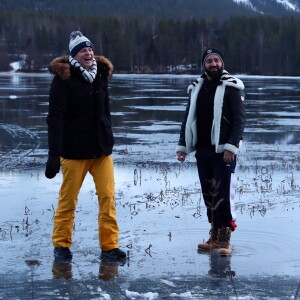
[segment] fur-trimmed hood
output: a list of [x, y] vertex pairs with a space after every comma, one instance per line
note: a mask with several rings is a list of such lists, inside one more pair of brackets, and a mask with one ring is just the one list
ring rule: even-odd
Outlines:
[[[49, 68], [50, 73], [60, 76], [63, 79], [67, 79], [71, 77], [71, 70], [72, 66], [69, 62], [69, 56], [67, 55], [63, 55], [65, 56], [58, 57], [51, 61]], [[106, 72], [108, 77], [111, 77], [113, 72], [113, 66], [109, 59], [103, 56], [99, 56], [95, 55], [94, 57], [97, 63], [100, 64], [104, 65], [107, 70]]]

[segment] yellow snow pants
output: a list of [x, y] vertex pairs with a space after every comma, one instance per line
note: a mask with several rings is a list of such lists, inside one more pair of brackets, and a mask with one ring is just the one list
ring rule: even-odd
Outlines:
[[70, 247], [72, 243], [72, 236], [76, 205], [78, 200], [78, 195], [84, 179], [88, 172], [92, 175], [96, 188], [96, 193], [98, 197], [99, 211], [98, 216], [99, 241], [101, 249], [106, 251], [114, 248], [118, 248], [118, 241], [119, 229], [117, 224], [114, 197], [114, 172], [112, 155], [108, 156], [103, 156], [97, 159], [81, 160], [65, 159], [61, 157], [61, 166], [63, 177], [62, 185], [60, 189], [58, 203], [54, 218], [54, 224], [52, 238], [54, 247]]

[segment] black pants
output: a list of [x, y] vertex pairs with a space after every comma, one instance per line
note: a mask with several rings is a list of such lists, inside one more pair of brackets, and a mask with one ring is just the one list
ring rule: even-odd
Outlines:
[[223, 157], [224, 153], [215, 153], [215, 150], [210, 148], [199, 148], [196, 152], [197, 167], [204, 201], [207, 209], [207, 215], [209, 223], [213, 223], [215, 227], [229, 227], [232, 219], [230, 204], [230, 189], [231, 173], [233, 173], [236, 165], [236, 159], [229, 165], [224, 162]]

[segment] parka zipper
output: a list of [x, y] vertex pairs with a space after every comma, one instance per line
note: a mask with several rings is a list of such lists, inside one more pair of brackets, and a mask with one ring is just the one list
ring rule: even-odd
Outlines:
[[230, 123], [226, 117], [224, 115], [223, 118], [229, 125]]

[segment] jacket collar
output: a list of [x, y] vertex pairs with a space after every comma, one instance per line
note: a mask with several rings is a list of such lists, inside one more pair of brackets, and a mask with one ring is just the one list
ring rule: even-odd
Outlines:
[[[225, 85], [234, 87], [240, 90], [242, 90], [244, 89], [244, 85], [242, 81], [239, 79], [231, 75], [225, 70], [223, 70], [220, 80], [219, 85], [223, 84], [224, 83]], [[204, 72], [201, 76], [202, 80], [203, 79], [207, 78], [207, 74], [205, 73]]]
[[[49, 68], [50, 73], [60, 76], [63, 79], [67, 79], [71, 77], [71, 69], [72, 67], [69, 62], [69, 56], [67, 55], [63, 55], [65, 56], [58, 57], [51, 61]], [[95, 59], [98, 64], [101, 63], [105, 65], [108, 70], [107, 73], [107, 77], [111, 77], [112, 75], [113, 70], [113, 66], [111, 62], [106, 57], [102, 56], [95, 56]]]

